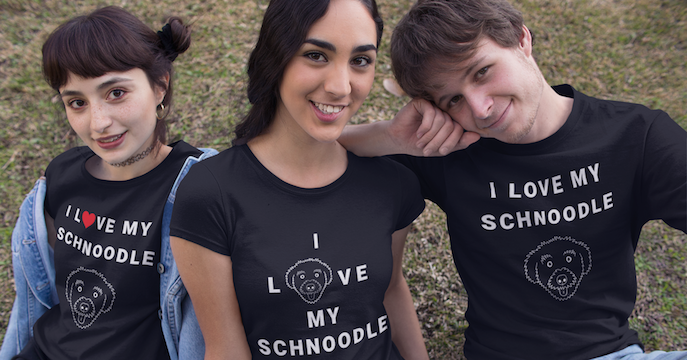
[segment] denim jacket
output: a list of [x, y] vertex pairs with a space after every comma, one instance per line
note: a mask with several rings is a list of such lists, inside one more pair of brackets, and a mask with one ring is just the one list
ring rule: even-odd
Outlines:
[[[38, 318], [59, 301], [56, 290], [53, 251], [48, 242], [44, 214], [44, 201], [46, 189], [45, 179], [41, 178], [36, 183], [21, 205], [19, 217], [12, 234], [11, 245], [16, 294], [8, 326], [0, 352], [0, 360], [8, 360], [21, 351], [33, 334], [33, 325]], [[160, 275], [160, 309], [158, 313], [160, 317], [164, 336], [171, 360], [200, 359], [204, 358], [204, 342], [191, 301], [179, 275], [171, 250], [169, 238], [169, 228], [176, 192], [181, 181], [192, 165], [218, 153], [213, 149], [200, 149], [204, 153], [199, 157], [188, 157], [176, 179], [164, 207], [162, 229], [162, 248], [157, 270]]]

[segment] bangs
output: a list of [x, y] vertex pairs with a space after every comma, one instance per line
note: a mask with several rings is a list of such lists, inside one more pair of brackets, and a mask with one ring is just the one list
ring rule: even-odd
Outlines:
[[[146, 38], [145, 34], [138, 34], [138, 39], [134, 38], [129, 26], [102, 16], [94, 17], [82, 16], [73, 19], [56, 29], [43, 46], [43, 69], [45, 78], [52, 88], [57, 90], [66, 84], [70, 73], [85, 78], [92, 78], [101, 76], [108, 72], [117, 71], [126, 71], [136, 67], [146, 70], [146, 64], [154, 64], [154, 55], [150, 50], [150, 46], [141, 43], [140, 38]], [[155, 42], [156, 36], [148, 41]]]

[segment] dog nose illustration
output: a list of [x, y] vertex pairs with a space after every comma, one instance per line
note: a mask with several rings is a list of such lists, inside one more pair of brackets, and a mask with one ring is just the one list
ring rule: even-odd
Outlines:
[[556, 278], [556, 282], [559, 286], [563, 286], [567, 284], [569, 281], [568, 276], [564, 274], [559, 274]]
[[84, 313], [89, 311], [90, 310], [90, 306], [86, 303], [81, 303], [79, 306], [79, 310]]

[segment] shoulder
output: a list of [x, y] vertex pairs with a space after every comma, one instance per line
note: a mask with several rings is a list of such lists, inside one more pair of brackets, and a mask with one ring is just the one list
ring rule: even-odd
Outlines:
[[200, 156], [203, 152], [203, 151], [193, 146], [182, 140], [178, 141], [168, 145], [173, 148], [173, 152], [183, 156]]
[[79, 169], [87, 159], [95, 155], [93, 151], [89, 148], [85, 146], [80, 146], [68, 150], [57, 156], [50, 162], [46, 170], [46, 177], [53, 173], [58, 173], [71, 172]]
[[581, 115], [591, 117], [597, 120], [602, 119], [628, 121], [641, 121], [648, 125], [658, 118], [670, 118], [663, 110], [651, 109], [645, 105], [618, 100], [606, 99], [602, 99], [587, 95], [570, 87], [571, 90], [574, 95], [575, 103], [581, 107]]
[[221, 184], [225, 183], [231, 179], [234, 175], [241, 172], [248, 164], [242, 151], [236, 147], [232, 147], [212, 156], [206, 158], [191, 167], [184, 181], [187, 182], [196, 182], [200, 183], [206, 181], [211, 180]]
[[349, 166], [355, 171], [363, 176], [369, 177], [389, 183], [392, 181], [400, 181], [403, 183], [409, 181], [414, 181], [416, 178], [415, 174], [406, 166], [404, 164], [389, 157], [359, 157], [354, 154], [349, 152]]

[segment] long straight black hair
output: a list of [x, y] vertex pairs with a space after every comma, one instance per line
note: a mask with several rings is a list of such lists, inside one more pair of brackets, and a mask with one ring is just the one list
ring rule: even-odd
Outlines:
[[[248, 88], [248, 98], [252, 105], [248, 113], [236, 127], [234, 145], [242, 144], [259, 135], [268, 127], [275, 116], [280, 95], [279, 90], [284, 71], [287, 65], [305, 41], [308, 32], [313, 24], [326, 14], [330, 0], [271, 0], [265, 13], [257, 44], [251, 54], [249, 59], [247, 72], [249, 77]], [[369, 11], [376, 25], [377, 39], [377, 46], [379, 46], [383, 29], [383, 22], [378, 12], [376, 0], [359, 0]]]

